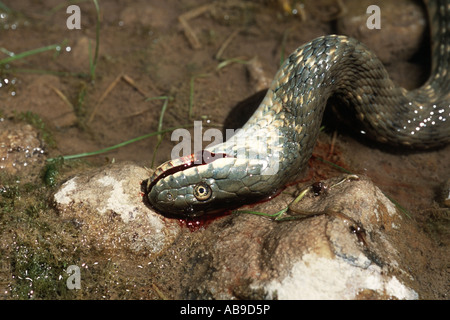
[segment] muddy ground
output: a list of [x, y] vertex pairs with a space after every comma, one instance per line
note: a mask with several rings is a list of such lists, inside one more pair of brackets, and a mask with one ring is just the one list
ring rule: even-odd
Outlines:
[[[167, 107], [163, 115], [162, 129], [190, 125], [196, 120], [203, 120], [204, 129], [210, 127], [227, 128], [239, 125], [258, 100], [257, 92], [262, 90], [250, 75], [256, 68], [251, 58], [257, 57], [268, 80], [275, 74], [282, 58], [302, 44], [318, 36], [338, 32], [336, 18], [352, 10], [352, 1], [325, 1], [195, 1], [191, 0], [145, 1], [100, 1], [99, 51], [93, 75], [89, 60], [95, 60], [97, 12], [92, 1], [78, 2], [81, 12], [81, 29], [69, 30], [66, 24], [69, 14], [65, 12], [69, 4], [49, 0], [40, 2], [4, 1], [0, 10], [0, 47], [6, 49], [0, 52], [0, 59], [7, 57], [6, 50], [18, 53], [55, 44], [61, 44], [57, 55], [53, 49], [0, 66], [0, 117], [18, 119], [23, 112], [31, 111], [41, 118], [52, 138], [45, 146], [47, 157], [70, 155], [99, 150], [158, 130], [162, 109], [166, 100], [157, 97], [167, 97]], [[429, 284], [427, 299], [448, 299], [449, 268], [449, 211], [439, 204], [440, 190], [450, 175], [450, 147], [424, 151], [394, 149], [373, 143], [336, 120], [336, 116], [330, 112], [324, 121], [324, 128], [304, 180], [326, 179], [341, 172], [321, 162], [319, 157], [333, 162], [355, 173], [367, 175], [391, 198], [397, 202], [428, 236], [430, 250], [417, 253], [418, 259], [430, 261], [422, 274]], [[164, 296], [153, 282], [133, 273], [117, 275], [117, 267], [107, 259], [101, 263], [110, 271], [96, 271], [109, 279], [96, 286], [93, 274], [91, 290], [80, 293], [54, 291], [37, 294], [14, 289], [14, 280], [3, 280], [0, 284], [7, 288], [5, 297], [20, 298], [34, 297], [105, 298], [160, 298]], [[407, 88], [417, 87], [425, 80], [429, 69], [427, 28], [419, 21], [426, 21], [424, 8], [415, 2], [405, 1], [413, 8], [406, 12], [385, 9], [380, 0], [381, 14], [418, 15], [418, 28], [423, 31], [412, 40], [417, 42], [415, 49], [407, 49], [408, 55], [400, 61], [387, 56], [386, 64], [395, 81]], [[59, 183], [81, 168], [126, 160], [148, 167], [155, 166], [170, 158], [170, 152], [177, 142], [171, 141], [169, 131], [159, 143], [156, 136], [84, 160], [83, 164], [61, 173]], [[40, 234], [26, 235], [26, 229], [15, 232], [20, 219], [3, 219], [2, 269], [4, 273], [18, 272], [11, 261], [19, 256], [11, 253], [18, 238], [23, 238], [19, 249], [28, 252], [34, 248], [32, 239], [39, 238]], [[52, 230], [58, 228], [48, 216], [38, 210], [37, 219], [44, 219]], [[375, 49], [390, 39], [377, 36], [369, 45]], [[100, 258], [99, 253], [90, 253], [82, 259], [92, 264]], [[68, 244], [61, 240], [64, 246], [76, 247], [75, 243]], [[414, 38], [407, 29], [404, 35]], [[119, 278], [123, 282], [112, 288]], [[55, 253], [51, 259], [62, 259]]]

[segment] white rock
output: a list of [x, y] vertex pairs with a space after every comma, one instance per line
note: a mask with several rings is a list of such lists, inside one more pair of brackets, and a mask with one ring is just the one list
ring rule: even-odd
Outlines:
[[153, 211], [144, 204], [140, 188], [141, 181], [148, 177], [148, 171], [141, 167], [128, 163], [114, 165], [81, 175], [76, 176], [65, 182], [55, 194], [54, 199], [57, 208], [65, 218], [74, 219], [81, 222], [83, 230], [97, 244], [106, 248], [121, 248], [125, 247], [137, 252], [144, 250], [149, 253], [158, 253], [170, 244], [180, 229], [180, 227], [175, 220], [167, 219]]
[[356, 299], [359, 293], [365, 290], [370, 290], [374, 291], [381, 296], [386, 296], [398, 299], [418, 299], [418, 294], [413, 290], [404, 285], [394, 276], [385, 275], [380, 267], [372, 264], [366, 269], [361, 268], [351, 265], [346, 261], [337, 257], [333, 259], [324, 258], [313, 253], [304, 255], [301, 260], [294, 264], [288, 276], [281, 280], [273, 280], [263, 287], [268, 293], [267, 298], [271, 299], [275, 297], [279, 299], [318, 299], [322, 300], [327, 299]]

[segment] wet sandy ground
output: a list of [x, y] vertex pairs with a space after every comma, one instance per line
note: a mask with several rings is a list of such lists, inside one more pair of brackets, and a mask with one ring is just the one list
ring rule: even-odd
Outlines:
[[[255, 67], [243, 62], [258, 57], [264, 74], [270, 79], [276, 71], [281, 59], [300, 45], [320, 35], [337, 32], [334, 18], [342, 9], [337, 0], [306, 2], [304, 7], [296, 7], [288, 1], [168, 1], [105, 1], [100, 3], [100, 48], [94, 80], [90, 74], [88, 61], [94, 52], [96, 41], [96, 11], [92, 2], [81, 2], [81, 30], [69, 30], [66, 26], [66, 6], [57, 1], [45, 1], [39, 5], [18, 1], [2, 2], [10, 9], [0, 16], [0, 47], [16, 53], [62, 43], [59, 55], [52, 51], [40, 53], [1, 67], [0, 110], [3, 117], [9, 117], [28, 110], [40, 116], [53, 134], [56, 147], [46, 147], [50, 157], [98, 150], [157, 130], [164, 100], [146, 98], [169, 97], [162, 124], [163, 129], [189, 124], [196, 120], [204, 120], [204, 126], [223, 127], [226, 120], [242, 120], [242, 114], [256, 105], [247, 99], [261, 89], [249, 74]], [[325, 127], [314, 154], [354, 172], [367, 175], [388, 195], [402, 205], [421, 227], [429, 232], [436, 252], [429, 266], [441, 273], [439, 280], [448, 279], [448, 210], [439, 206], [438, 197], [440, 190], [450, 173], [450, 147], [429, 151], [395, 150], [367, 141], [344, 125], [335, 122], [336, 116], [330, 113], [324, 123]], [[157, 138], [150, 138], [90, 159], [96, 164], [129, 160], [151, 167], [154, 154], [154, 166], [170, 158], [171, 149], [175, 144], [167, 133], [159, 145]], [[387, 65], [394, 79], [403, 86], [409, 88], [420, 86], [430, 68], [426, 53], [428, 47], [426, 35], [408, 61], [394, 61]], [[331, 177], [339, 172], [314, 157], [305, 179], [319, 180]], [[369, 46], [383, 46], [383, 38], [377, 38]], [[420, 4], [413, 13], [423, 17]], [[350, 12], [353, 2], [344, 2]], [[301, 11], [295, 15], [289, 14], [295, 8]], [[383, 14], [393, 14], [381, 6]], [[228, 62], [218, 70], [219, 63]], [[442, 292], [435, 295], [445, 299]]]

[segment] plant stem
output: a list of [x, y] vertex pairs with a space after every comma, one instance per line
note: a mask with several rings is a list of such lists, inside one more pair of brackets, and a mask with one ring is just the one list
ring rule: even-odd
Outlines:
[[[150, 137], [163, 134], [180, 128], [184, 128], [194, 126], [188, 123], [187, 125], [175, 127], [170, 128], [159, 131], [154, 132], [144, 135], [138, 137], [109, 147], [94, 151], [88, 152], [72, 155], [62, 156], [63, 160], [68, 160], [97, 155], [108, 152], [113, 150], [127, 145], [136, 142], [146, 139]], [[47, 159], [47, 162], [52, 162], [56, 160], [61, 158], [60, 156], [55, 158], [51, 158]]]
[[94, 5], [97, 13], [96, 26], [96, 45], [94, 54], [94, 58], [90, 64], [90, 68], [92, 81], [96, 80], [95, 79], [95, 71], [98, 60], [99, 47], [100, 41], [100, 11], [99, 7], [98, 2], [97, 0], [93, 0]]
[[47, 51], [54, 50], [61, 47], [61, 44], [55, 44], [43, 47], [34, 49], [17, 54], [0, 60], [0, 65], [6, 64], [16, 60], [22, 59], [29, 56]]

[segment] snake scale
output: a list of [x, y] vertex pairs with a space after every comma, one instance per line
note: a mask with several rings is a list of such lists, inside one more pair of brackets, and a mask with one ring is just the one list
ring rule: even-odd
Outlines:
[[159, 212], [170, 216], [189, 217], [234, 208], [270, 197], [298, 177], [311, 155], [316, 142], [327, 99], [335, 97], [352, 107], [368, 136], [382, 143], [422, 148], [439, 146], [450, 142], [450, 69], [450, 0], [427, 0], [426, 4], [428, 9], [432, 43], [431, 48], [432, 56], [431, 74], [428, 81], [418, 89], [408, 91], [395, 85], [381, 62], [366, 46], [353, 38], [337, 35], [328, 35], [317, 38], [295, 50], [285, 61], [278, 72], [261, 104], [249, 120], [231, 139], [190, 156], [168, 161], [157, 168], [151, 177], [143, 183], [144, 194], [149, 204]]

